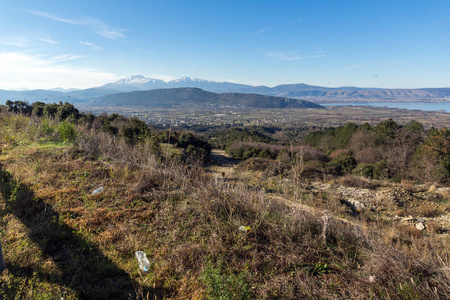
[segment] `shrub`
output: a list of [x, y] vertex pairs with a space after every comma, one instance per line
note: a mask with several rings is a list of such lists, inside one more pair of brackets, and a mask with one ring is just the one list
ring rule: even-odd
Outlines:
[[357, 163], [354, 157], [349, 155], [342, 155], [340, 156], [334, 160], [335, 163], [341, 167], [343, 172], [346, 173], [348, 173], [352, 171], [357, 165]]
[[292, 148], [292, 152], [297, 154], [298, 155], [303, 155], [303, 159], [306, 161], [310, 161], [314, 160], [317, 161], [328, 162], [329, 160], [327, 156], [320, 151], [312, 147], [307, 145], [302, 145], [304, 146], [297, 146]]
[[58, 132], [60, 137], [64, 143], [73, 143], [75, 140], [77, 136], [77, 134], [73, 126], [65, 122], [62, 122], [58, 127]]
[[430, 204], [425, 204], [418, 208], [418, 212], [421, 216], [426, 217], [436, 217], [440, 215], [441, 213], [441, 211], [437, 209], [437, 208]]
[[386, 161], [384, 160], [382, 160], [374, 164], [374, 169], [373, 178], [376, 179], [380, 179], [387, 178], [388, 176], [388, 175], [386, 167]]
[[133, 145], [134, 145], [141, 141], [145, 139], [149, 132], [147, 125], [142, 121], [137, 118], [132, 117], [129, 121], [128, 124], [123, 127], [122, 130], [122, 134], [128, 144]]
[[414, 192], [416, 191], [415, 186], [415, 185], [414, 181], [408, 180], [402, 180], [401, 183], [402, 188], [406, 191], [410, 192]]
[[244, 271], [236, 275], [236, 274], [230, 272], [226, 273], [223, 269], [222, 263], [220, 262], [215, 266], [212, 262], [208, 262], [202, 274], [201, 278], [206, 288], [206, 291], [208, 295], [208, 299], [226, 300], [231, 299], [251, 299], [250, 286], [248, 282], [250, 276], [247, 270]]
[[368, 164], [362, 163], [364, 164], [359, 164], [352, 172], [352, 174], [369, 178], [373, 178], [374, 174], [374, 165], [370, 164]]
[[335, 160], [341, 156], [347, 155], [351, 155], [350, 151], [347, 149], [339, 149], [330, 153], [329, 157], [333, 160]]
[[309, 161], [307, 162], [306, 162], [302, 171], [301, 175], [306, 178], [322, 178], [322, 176], [328, 172], [327, 164], [324, 163], [319, 161]]
[[360, 163], [375, 164], [380, 158], [380, 154], [374, 149], [375, 148], [367, 147], [355, 153], [355, 158], [359, 164]]
[[370, 189], [374, 188], [374, 185], [369, 181], [360, 177], [359, 177], [352, 175], [347, 175], [340, 178], [339, 179], [339, 183], [344, 186], [351, 187]]

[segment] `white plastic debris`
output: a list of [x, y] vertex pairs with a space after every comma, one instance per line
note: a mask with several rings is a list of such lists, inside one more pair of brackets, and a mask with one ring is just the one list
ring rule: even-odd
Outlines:
[[140, 251], [136, 251], [135, 254], [138, 261], [139, 267], [142, 271], [147, 272], [149, 268], [150, 263], [149, 262], [145, 253], [146, 252]]
[[105, 188], [101, 187], [97, 189], [92, 192], [92, 195], [94, 195], [102, 192], [104, 189]]
[[248, 226], [240, 226], [238, 230], [241, 232], [246, 233], [250, 232], [251, 230], [252, 229]]

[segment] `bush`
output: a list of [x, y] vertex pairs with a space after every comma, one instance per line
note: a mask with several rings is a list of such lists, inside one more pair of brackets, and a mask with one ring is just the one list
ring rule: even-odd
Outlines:
[[347, 149], [337, 149], [339, 150], [334, 150], [334, 151], [330, 153], [329, 157], [333, 160], [335, 160], [340, 157], [346, 155], [351, 155], [351, 152]]
[[442, 214], [442, 212], [431, 204], [426, 204], [419, 207], [419, 208], [417, 212], [420, 215], [424, 217], [436, 217]]
[[373, 178], [376, 179], [380, 179], [387, 178], [388, 176], [388, 175], [386, 167], [386, 161], [384, 160], [382, 160], [374, 164], [374, 169]]
[[134, 117], [130, 119], [129, 120], [128, 124], [123, 127], [122, 130], [122, 134], [128, 144], [133, 145], [134, 145], [141, 141], [145, 140], [145, 139], [149, 132], [147, 125], [142, 121], [139, 119]]
[[363, 164], [359, 164], [352, 172], [352, 174], [369, 178], [373, 178], [374, 177], [374, 173], [375, 167], [373, 166], [375, 165], [362, 163]]
[[58, 127], [58, 132], [60, 137], [64, 143], [73, 143], [75, 140], [77, 136], [77, 134], [73, 126], [65, 122], [62, 122]]
[[373, 189], [375, 186], [369, 181], [360, 177], [359, 177], [352, 175], [347, 175], [340, 178], [339, 179], [340, 184], [344, 186], [351, 187], [367, 189]]
[[381, 156], [378, 152], [378, 151], [373, 148], [369, 147], [367, 147], [355, 153], [355, 159], [356, 159], [358, 163], [375, 164], [381, 157]]
[[341, 167], [343, 172], [346, 173], [348, 173], [352, 171], [357, 165], [357, 163], [354, 157], [349, 155], [342, 155], [335, 159], [334, 162], [335, 163]]
[[223, 270], [222, 264], [219, 262], [217, 266], [210, 262], [208, 262], [206, 267], [202, 274], [201, 278], [206, 288], [206, 291], [208, 295], [208, 299], [226, 300], [231, 299], [251, 299], [251, 295], [250, 286], [248, 282], [250, 277], [248, 271], [246, 270], [236, 275], [235, 273], [227, 272], [231, 274], [226, 274]]

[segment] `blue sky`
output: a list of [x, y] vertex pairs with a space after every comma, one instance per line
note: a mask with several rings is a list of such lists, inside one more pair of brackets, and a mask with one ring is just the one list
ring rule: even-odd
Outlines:
[[176, 0], [140, 1], [95, 1], [73, 0], [60, 1], [0, 0], [0, 89], [43, 88], [84, 88], [97, 86], [136, 74], [167, 80], [188, 76], [217, 81], [230, 81], [249, 84], [274, 86], [279, 84], [300, 83], [333, 87], [346, 86], [397, 88], [450, 87], [450, 1], [400, 1], [369, 0], [347, 1], [326, 0], [295, 1], [235, 0], [219, 1]]

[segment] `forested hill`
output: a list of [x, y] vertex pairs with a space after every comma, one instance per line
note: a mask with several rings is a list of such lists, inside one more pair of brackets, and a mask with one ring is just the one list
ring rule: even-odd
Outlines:
[[99, 105], [116, 106], [131, 106], [154, 107], [214, 107], [233, 106], [245, 108], [323, 108], [323, 106], [307, 101], [296, 99], [254, 94], [230, 93], [223, 93], [219, 94], [205, 91], [197, 88], [174, 88], [170, 89], [160, 89], [144, 91], [138, 91], [106, 95], [93, 102], [93, 104]]

